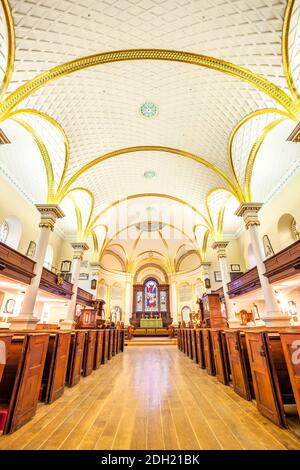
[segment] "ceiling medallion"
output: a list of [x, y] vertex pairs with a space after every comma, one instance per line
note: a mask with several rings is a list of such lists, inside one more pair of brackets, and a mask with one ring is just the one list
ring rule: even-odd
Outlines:
[[156, 172], [153, 170], [148, 170], [144, 172], [144, 177], [147, 179], [151, 179], [157, 176]]
[[143, 117], [148, 118], [154, 118], [158, 113], [158, 108], [154, 103], [150, 102], [145, 102], [140, 108], [140, 112]]
[[153, 222], [150, 221], [146, 222], [142, 222], [137, 224], [136, 227], [138, 230], [147, 232], [151, 232], [160, 231], [165, 225], [164, 223], [160, 222]]

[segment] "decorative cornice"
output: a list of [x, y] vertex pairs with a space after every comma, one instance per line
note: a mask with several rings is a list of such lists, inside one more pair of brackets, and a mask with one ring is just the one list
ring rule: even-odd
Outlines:
[[66, 215], [63, 212], [57, 204], [36, 204], [36, 209], [40, 212], [41, 216], [41, 220], [39, 226], [40, 228], [44, 227], [49, 228], [52, 232], [54, 229], [55, 223], [57, 219], [62, 218]]
[[75, 242], [71, 243], [71, 245], [74, 250], [74, 251], [73, 259], [78, 259], [82, 260], [83, 258], [84, 251], [86, 251], [90, 248], [89, 247], [86, 242]]
[[245, 225], [247, 229], [251, 226], [257, 225], [261, 225], [260, 224], [258, 217], [258, 213], [261, 208], [263, 204], [261, 203], [256, 203], [253, 202], [249, 203], [242, 203], [239, 207], [235, 213], [235, 215], [242, 217], [243, 217], [245, 224]]

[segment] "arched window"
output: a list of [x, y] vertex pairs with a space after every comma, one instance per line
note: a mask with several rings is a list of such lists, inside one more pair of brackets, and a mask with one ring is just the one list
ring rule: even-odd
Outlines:
[[7, 238], [9, 233], [9, 227], [7, 222], [5, 220], [0, 226], [0, 242], [5, 243], [6, 243]]
[[149, 279], [145, 284], [145, 311], [148, 312], [158, 311], [158, 283], [153, 279]]
[[20, 220], [15, 216], [8, 216], [0, 226], [0, 241], [4, 243], [14, 249], [18, 249], [22, 233], [22, 225]]
[[294, 217], [290, 214], [286, 213], [279, 218], [277, 229], [278, 227], [278, 233], [282, 249], [288, 246], [293, 243], [300, 238], [299, 227], [298, 229], [297, 223]]

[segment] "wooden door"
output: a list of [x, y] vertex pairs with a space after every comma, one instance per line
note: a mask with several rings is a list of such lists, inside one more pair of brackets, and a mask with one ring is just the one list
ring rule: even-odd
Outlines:
[[77, 331], [76, 333], [73, 350], [72, 354], [71, 375], [70, 373], [69, 385], [72, 387], [78, 383], [79, 383], [81, 375], [82, 366], [84, 349], [85, 339], [87, 332], [83, 331]]
[[10, 411], [5, 430], [5, 432], [13, 432], [19, 428], [34, 416], [37, 407], [41, 384], [44, 365], [46, 357], [49, 338], [49, 334], [29, 334], [22, 366], [19, 383], [16, 384], [17, 390], [14, 403]]
[[55, 354], [54, 361], [53, 371], [51, 379], [49, 382], [49, 387], [47, 392], [46, 401], [47, 403], [51, 403], [63, 395], [65, 385], [70, 346], [71, 333], [59, 333], [57, 338], [57, 342]]
[[2, 376], [7, 360], [9, 348], [12, 338], [13, 334], [3, 334], [5, 335], [0, 334], [0, 384]]
[[196, 328], [195, 336], [196, 334], [196, 339], [197, 355], [199, 366], [203, 369], [205, 369], [205, 361], [203, 348], [202, 331], [203, 330], [197, 329]]
[[279, 387], [278, 380], [267, 343], [266, 334], [261, 332], [246, 332], [246, 339], [249, 361], [252, 375], [253, 383], [257, 406], [260, 412], [276, 424], [282, 427], [286, 427], [286, 423], [282, 399], [281, 398]]
[[291, 332], [289, 333], [280, 333], [280, 337], [285, 358], [292, 387], [296, 403], [299, 416], [300, 418], [300, 332]]
[[211, 340], [210, 330], [206, 329], [202, 329], [203, 347], [205, 360], [205, 364], [207, 372], [211, 375], [215, 375], [215, 367], [212, 349]]
[[84, 356], [83, 374], [85, 377], [91, 374], [93, 370], [95, 358], [95, 348], [97, 331], [93, 330], [95, 331], [88, 331], [86, 337]]
[[222, 383], [226, 385], [228, 384], [228, 382], [225, 369], [225, 363], [222, 345], [221, 340], [221, 334], [220, 330], [211, 330], [211, 338], [213, 354], [217, 379]]
[[232, 381], [235, 392], [245, 399], [251, 401], [251, 391], [247, 373], [245, 360], [240, 339], [240, 333], [236, 331], [226, 331], [226, 337], [229, 359], [231, 367]]
[[95, 360], [94, 369], [98, 369], [100, 366], [102, 362], [103, 349], [104, 337], [104, 330], [98, 330], [97, 332], [96, 349], [95, 356]]

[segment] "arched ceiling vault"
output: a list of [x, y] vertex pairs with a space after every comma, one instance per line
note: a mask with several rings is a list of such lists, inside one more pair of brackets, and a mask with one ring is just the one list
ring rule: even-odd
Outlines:
[[[47, 201], [63, 203], [67, 198], [74, 204], [78, 228], [61, 220], [58, 225], [66, 232], [67, 228], [83, 240], [91, 233], [99, 251], [114, 239], [106, 228], [106, 239], [100, 243], [96, 231], [122, 202], [140, 198], [146, 207], [155, 197], [172, 201], [179, 208], [184, 204], [198, 216], [193, 226], [202, 226], [201, 242], [195, 248], [204, 254], [209, 232], [213, 237], [222, 238], [224, 230], [233, 235], [238, 226], [233, 210], [239, 202], [250, 201], [259, 194], [262, 203], [298, 157], [286, 139], [300, 117], [299, 86], [299, 0], [289, 0], [249, 2], [245, 0], [211, 2], [200, 0], [174, 6], [173, 0], [164, 0], [159, 7], [155, 1], [149, 0], [146, 13], [141, 0], [133, 9], [131, 2], [124, 0], [122, 9], [101, 0], [89, 0], [83, 3], [76, 0], [62, 0], [57, 9], [54, 2], [47, 4], [33, 0], [1, 0], [0, 23], [2, 41], [0, 47], [0, 124], [12, 142], [12, 150], [0, 149], [1, 164], [33, 202], [44, 202], [41, 181], [28, 185], [26, 177], [26, 159], [42, 158], [47, 186]], [[269, 172], [269, 186], [262, 192], [258, 171], [267, 166], [271, 154], [273, 164]], [[28, 132], [35, 144], [35, 155], [24, 153], [22, 132]], [[149, 101], [155, 104], [156, 114], [151, 120], [141, 115], [141, 105]], [[166, 261], [172, 270], [174, 266], [173, 255], [167, 252]], [[194, 243], [192, 228], [181, 235]], [[284, 163], [280, 157], [279, 146], [289, 156]], [[139, 243], [138, 239], [127, 256], [132, 258]], [[167, 251], [168, 240], [161, 234], [161, 241]], [[143, 178], [147, 172], [155, 175], [150, 181]]]

